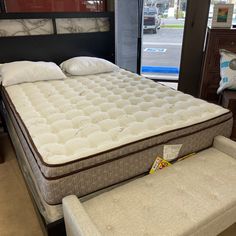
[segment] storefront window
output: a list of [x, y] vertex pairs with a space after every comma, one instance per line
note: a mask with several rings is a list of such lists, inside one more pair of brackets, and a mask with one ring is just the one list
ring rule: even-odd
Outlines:
[[143, 39], [142, 51], [142, 74], [147, 77], [151, 78], [154, 80], [170, 81], [175, 83], [174, 86], [176, 89], [179, 76], [180, 66], [182, 45], [187, 4], [188, 0], [165, 0], [161, 1], [157, 0], [145, 0], [144, 3]]
[[34, 12], [104, 12], [106, 9], [106, 0], [5, 0], [5, 8], [7, 13]]

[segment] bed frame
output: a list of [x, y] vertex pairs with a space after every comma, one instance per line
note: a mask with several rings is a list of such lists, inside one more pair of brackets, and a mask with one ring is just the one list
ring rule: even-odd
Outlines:
[[[28, 60], [35, 61], [39, 60], [46, 61], [52, 61], [58, 64], [65, 60], [75, 56], [94, 56], [106, 59], [112, 62], [116, 61], [115, 60], [114, 28], [114, 12], [101, 13], [97, 12], [98, 13], [44, 13], [18, 14], [12, 13], [0, 14], [0, 20], [7, 19], [52, 19], [54, 31], [54, 34], [50, 35], [15, 36], [7, 37], [0, 37], [0, 63], [2, 63], [20, 60]], [[101, 17], [105, 17], [109, 18], [110, 30], [107, 32], [72, 33], [68, 34], [57, 34], [55, 19], [62, 18], [99, 18]]]
[[[65, 60], [75, 56], [94, 56], [106, 59], [112, 62], [115, 62], [114, 23], [114, 12], [109, 12], [105, 13], [34, 13], [26, 14], [0, 13], [0, 19], [39, 19], [43, 18], [48, 19], [52, 19], [53, 24], [54, 34], [50, 35], [21, 36], [5, 37], [0, 37], [0, 63], [22, 60], [41, 61], [52, 61], [58, 64]], [[55, 18], [99, 18], [102, 17], [108, 17], [110, 25], [110, 30], [106, 32], [79, 33], [63, 34], [57, 34], [55, 22]], [[34, 204], [35, 208], [40, 220], [45, 235], [58, 235], [56, 236], [66, 235], [64, 222], [63, 218], [50, 224], [46, 223], [38, 208], [30, 188], [25, 177], [25, 181]], [[16, 145], [13, 145], [17, 156], [19, 156], [19, 151]], [[6, 119], [6, 114], [4, 114], [2, 107], [0, 107], [1, 112]], [[4, 106], [0, 97], [1, 106]]]

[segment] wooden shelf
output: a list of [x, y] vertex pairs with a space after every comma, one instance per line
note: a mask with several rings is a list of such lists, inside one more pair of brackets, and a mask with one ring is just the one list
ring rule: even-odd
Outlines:
[[234, 140], [236, 140], [236, 91], [228, 90], [227, 90], [223, 92], [222, 99], [222, 103], [221, 101], [222, 106], [230, 110], [233, 114], [234, 123], [233, 126], [232, 134], [231, 138]]
[[220, 78], [220, 58], [219, 49], [225, 49], [236, 53], [236, 29], [215, 29], [208, 28], [207, 35], [203, 64], [202, 70], [202, 74], [200, 94], [200, 98], [211, 102], [218, 103], [219, 97], [216, 92], [219, 86]]

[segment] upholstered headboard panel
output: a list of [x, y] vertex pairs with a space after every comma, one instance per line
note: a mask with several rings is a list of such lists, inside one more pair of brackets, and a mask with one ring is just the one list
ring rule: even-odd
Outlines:
[[[23, 35], [17, 36], [18, 33], [13, 35], [1, 35], [1, 27], [0, 30], [0, 63], [2, 63], [19, 60], [29, 60], [36, 61], [40, 60], [45, 61], [52, 61], [59, 63], [69, 58], [76, 56], [94, 56], [104, 58], [114, 63], [114, 49], [114, 15], [111, 11], [107, 13], [60, 13], [12, 14], [0, 14], [0, 22], [6, 20], [16, 20], [20, 21], [23, 19], [26, 21], [32, 19], [48, 19], [52, 21], [52, 32], [47, 34], [29, 35]], [[86, 19], [90, 19], [90, 27], [87, 31], [77, 24], [76, 19], [85, 26]], [[109, 23], [108, 27], [101, 27], [100, 19], [105, 19]], [[57, 23], [58, 19], [66, 21], [60, 26], [65, 28], [64, 31], [58, 28]], [[91, 28], [91, 21], [96, 27]], [[28, 34], [32, 34], [29, 31]]]

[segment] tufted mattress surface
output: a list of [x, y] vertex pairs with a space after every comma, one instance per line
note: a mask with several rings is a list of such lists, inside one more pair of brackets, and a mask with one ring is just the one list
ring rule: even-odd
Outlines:
[[183, 144], [179, 156], [198, 151], [211, 146], [213, 139], [216, 135], [230, 136], [232, 127], [232, 115], [228, 110], [174, 90], [122, 69], [116, 72], [85, 76], [75, 76], [63, 80], [43, 81], [31, 83], [26, 83], [5, 87], [3, 95], [4, 102], [23, 146], [37, 183], [46, 202], [50, 204], [57, 204], [61, 202], [62, 197], [72, 193], [82, 196], [108, 186], [147, 172], [158, 154], [162, 156], [163, 144]]
[[137, 75], [122, 70], [116, 74], [112, 73], [100, 74], [96, 76], [89, 76], [77, 77], [60, 81], [52, 81], [20, 84], [8, 87], [6, 89], [16, 109], [24, 123], [30, 135], [44, 162], [48, 164], [59, 164], [82, 158], [126, 144], [158, 134], [188, 126], [205, 121], [228, 112], [228, 110], [181, 93], [173, 90], [147, 79], [142, 79]]

